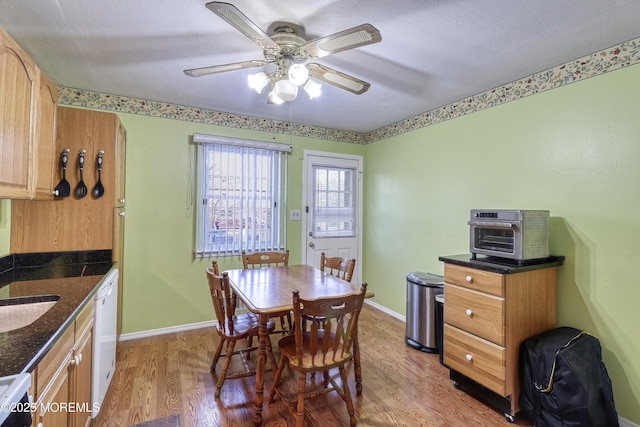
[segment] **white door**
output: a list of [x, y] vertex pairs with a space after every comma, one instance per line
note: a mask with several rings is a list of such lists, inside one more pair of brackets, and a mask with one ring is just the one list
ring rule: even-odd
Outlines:
[[307, 257], [303, 260], [307, 265], [319, 266], [321, 252], [325, 252], [327, 257], [336, 256], [356, 259], [356, 267], [351, 283], [361, 283], [362, 248], [361, 239], [362, 201], [362, 157], [358, 156], [312, 151], [304, 151], [303, 175], [304, 179], [303, 194], [302, 230], [303, 234], [302, 242], [304, 246], [301, 252]]

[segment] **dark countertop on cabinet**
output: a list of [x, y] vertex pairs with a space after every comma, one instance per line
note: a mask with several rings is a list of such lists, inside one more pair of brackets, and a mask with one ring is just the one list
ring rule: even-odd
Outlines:
[[483, 270], [501, 274], [512, 274], [539, 269], [554, 267], [563, 265], [565, 256], [549, 256], [548, 258], [532, 260], [518, 261], [502, 258], [480, 255], [474, 257], [470, 254], [459, 254], [461, 255], [440, 256], [438, 260], [451, 264]]
[[52, 308], [30, 325], [14, 330], [0, 333], [0, 377], [31, 371], [48, 351], [97, 291], [97, 286], [114, 265], [111, 259], [111, 251], [90, 251], [84, 252], [41, 254], [11, 255], [0, 259], [0, 305], [12, 298], [32, 298], [44, 295], [58, 295], [59, 299]]

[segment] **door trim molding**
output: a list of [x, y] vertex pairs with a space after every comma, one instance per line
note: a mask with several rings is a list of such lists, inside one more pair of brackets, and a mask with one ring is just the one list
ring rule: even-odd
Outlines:
[[358, 162], [357, 173], [357, 204], [358, 208], [356, 213], [357, 223], [356, 233], [357, 237], [357, 249], [359, 257], [358, 262], [356, 262], [356, 275], [362, 283], [364, 281], [362, 275], [362, 262], [363, 258], [362, 245], [363, 195], [363, 183], [364, 165], [363, 156], [313, 150], [303, 150], [303, 167], [302, 174], [303, 178], [302, 195], [302, 205], [301, 232], [301, 254], [302, 262], [307, 263], [307, 245], [306, 241], [307, 233], [307, 218], [306, 208], [308, 205], [307, 201], [308, 185], [308, 161], [309, 157], [324, 157], [332, 159], [344, 159]]

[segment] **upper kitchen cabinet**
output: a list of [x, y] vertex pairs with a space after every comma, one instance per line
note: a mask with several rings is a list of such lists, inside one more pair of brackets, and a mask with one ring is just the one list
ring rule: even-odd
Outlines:
[[33, 193], [36, 154], [34, 149], [36, 134], [37, 99], [39, 94], [39, 71], [35, 64], [4, 30], [0, 27], [0, 198], [31, 198]]
[[[71, 196], [47, 201], [13, 200], [11, 206], [11, 253], [22, 253], [113, 249], [114, 231], [114, 209], [120, 205], [118, 197], [125, 198], [119, 192], [118, 187], [123, 177], [123, 155], [119, 151], [124, 148], [125, 131], [117, 115], [113, 113], [65, 107], [58, 107], [55, 153], [61, 153], [65, 148], [69, 149], [66, 178], [71, 188]], [[105, 192], [99, 195], [93, 192], [99, 177]], [[84, 159], [82, 176], [80, 170], [80, 153], [83, 149]], [[86, 188], [84, 195], [75, 191], [81, 187], [80, 180]], [[100, 155], [102, 160], [100, 175], [98, 171], [98, 159]], [[61, 179], [61, 174], [55, 174], [54, 185]]]
[[35, 188], [34, 199], [43, 200], [53, 200], [54, 174], [57, 170], [58, 161], [55, 142], [56, 136], [56, 125], [58, 94], [58, 90], [55, 84], [48, 79], [42, 72], [40, 75], [39, 96], [36, 147], [37, 168], [35, 170]]
[[21, 199], [52, 199], [52, 189], [54, 168], [57, 163], [55, 159], [55, 129], [58, 92], [56, 86], [46, 77], [26, 54], [4, 30], [0, 29], [0, 198]]

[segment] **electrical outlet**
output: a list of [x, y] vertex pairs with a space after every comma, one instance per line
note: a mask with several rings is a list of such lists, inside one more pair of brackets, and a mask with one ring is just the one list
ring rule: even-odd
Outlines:
[[301, 210], [297, 209], [291, 209], [290, 212], [290, 220], [293, 221], [299, 221], [301, 218]]

